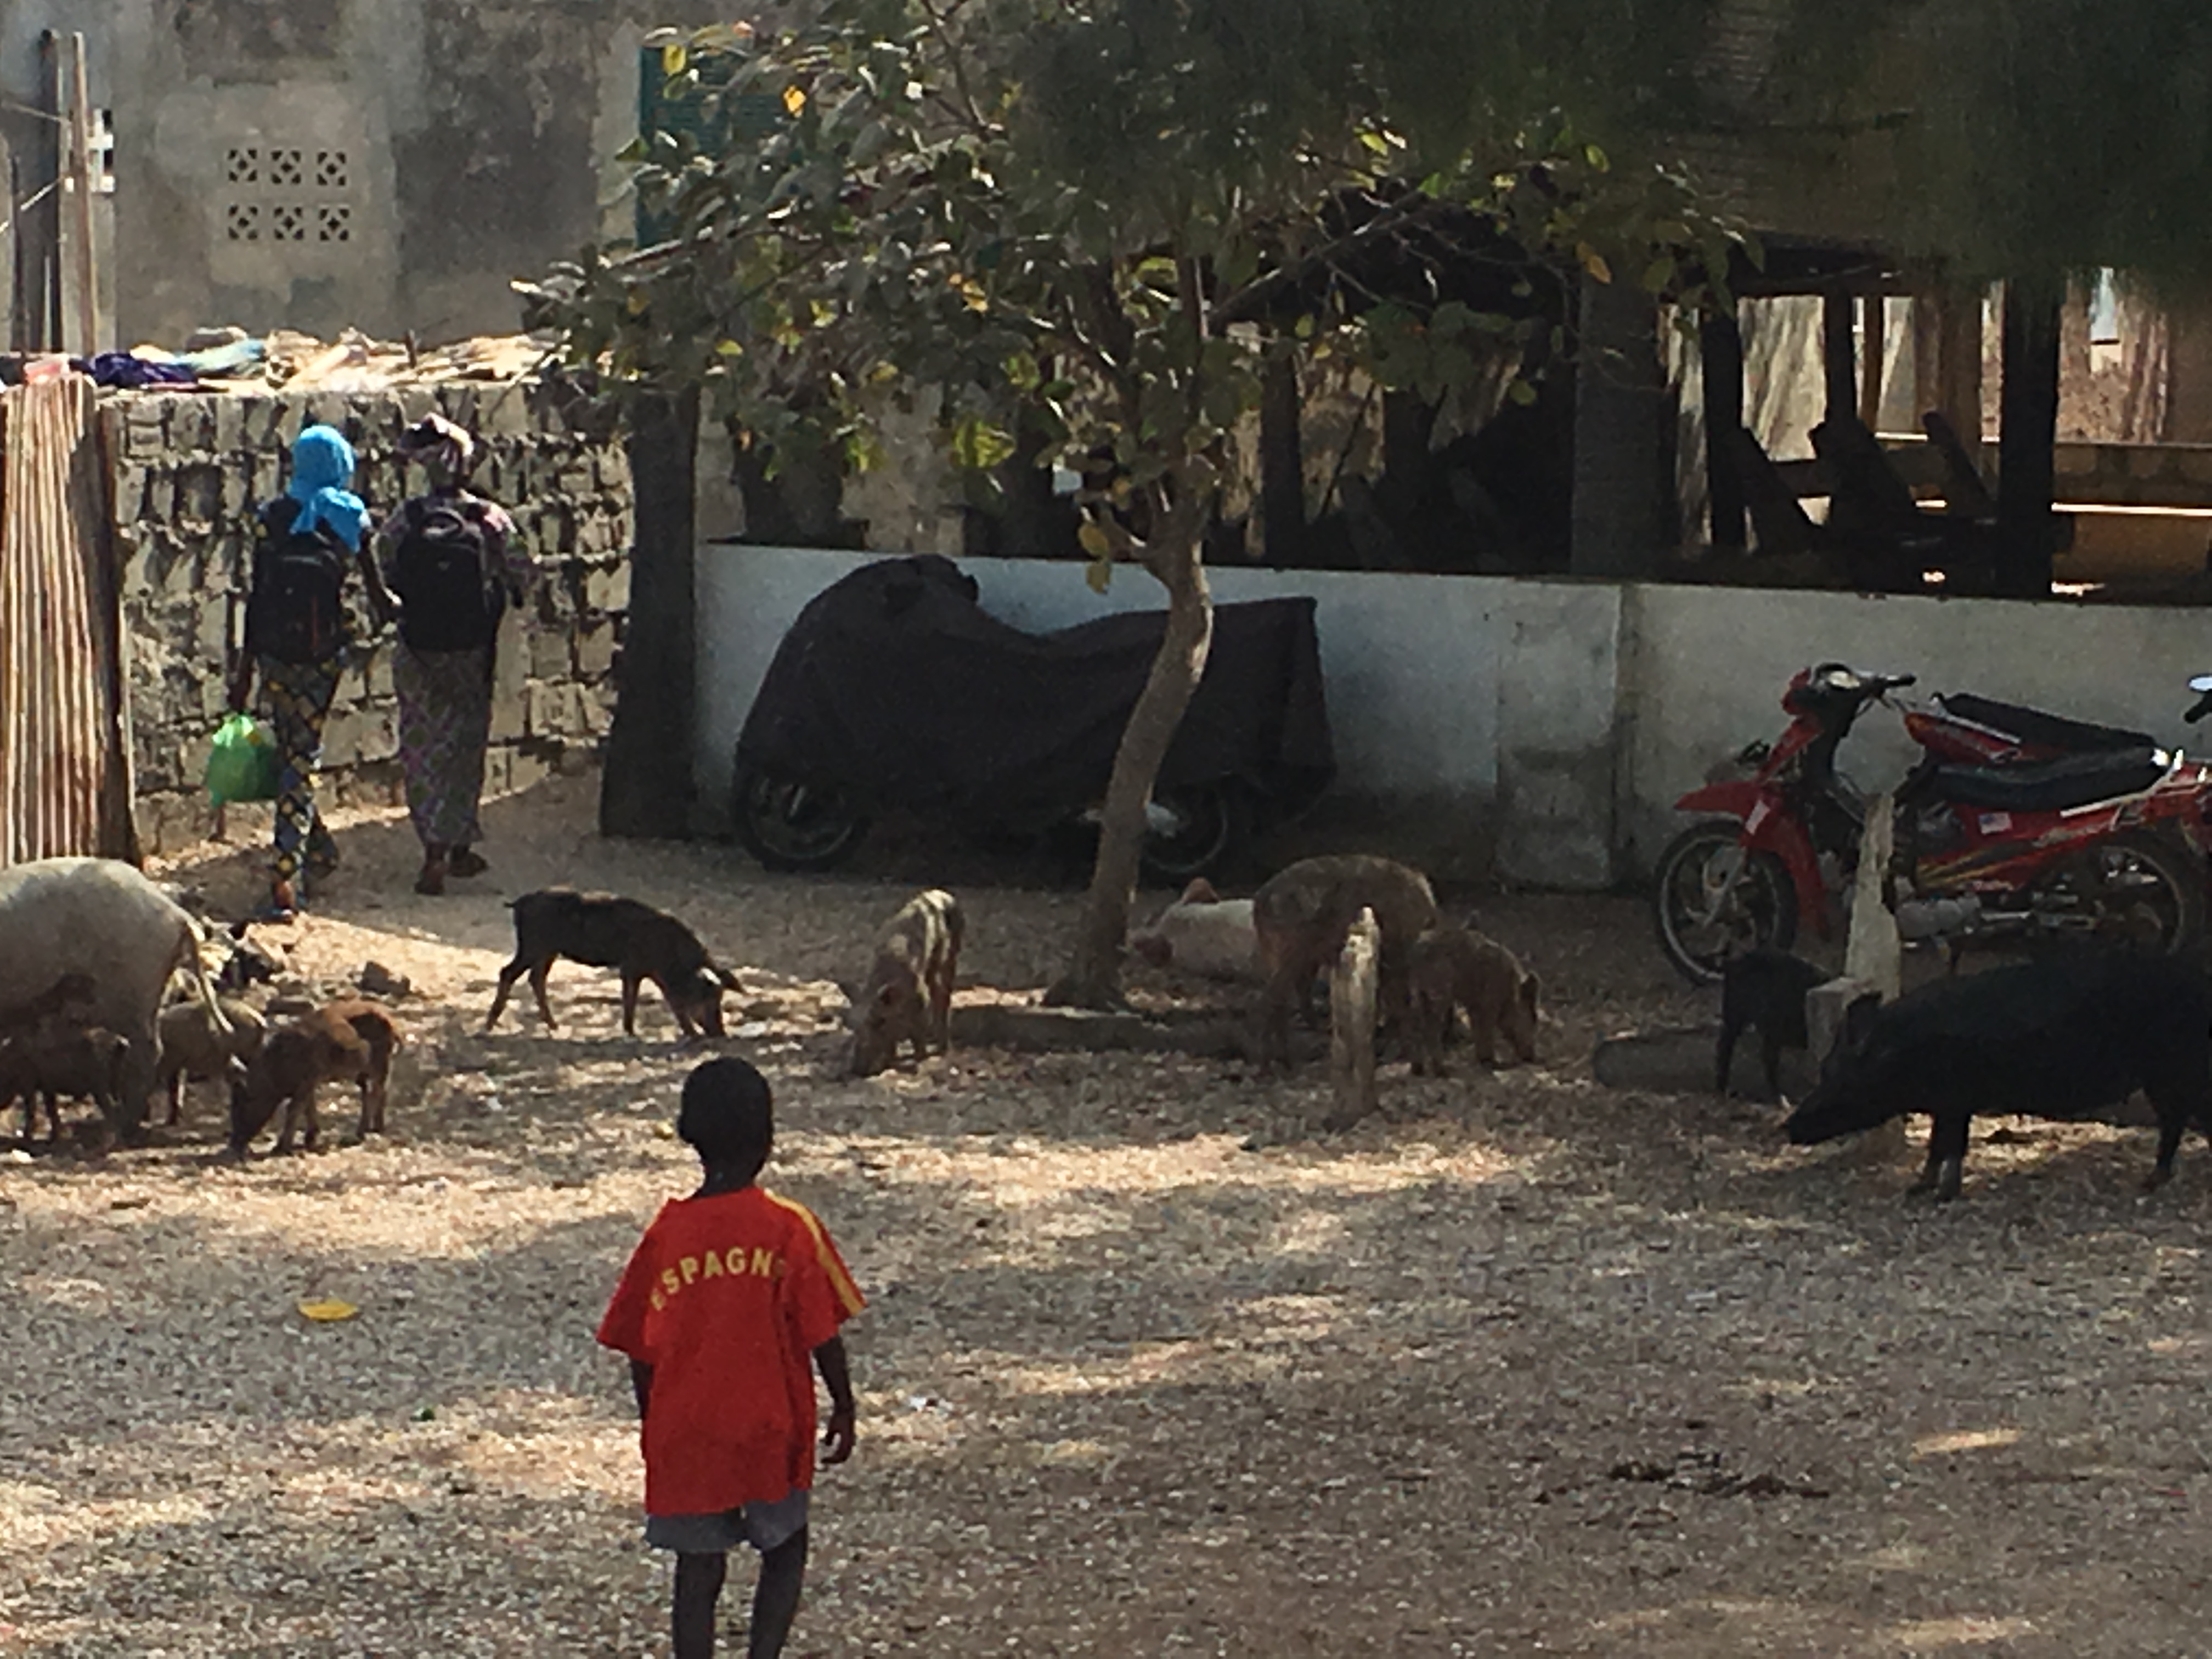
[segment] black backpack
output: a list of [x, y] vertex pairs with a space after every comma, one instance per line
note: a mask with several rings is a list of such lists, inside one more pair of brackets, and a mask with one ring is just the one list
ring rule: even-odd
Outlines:
[[412, 649], [436, 652], [465, 651], [490, 645], [495, 640], [502, 607], [485, 576], [486, 540], [480, 521], [449, 505], [434, 501], [415, 515], [395, 554], [392, 586], [401, 605], [400, 637]]
[[307, 532], [294, 530], [301, 507], [285, 498], [264, 508], [254, 560], [253, 582], [246, 611], [246, 643], [251, 651], [288, 664], [321, 663], [337, 657], [348, 638], [342, 590], [349, 552], [334, 535], [319, 525]]

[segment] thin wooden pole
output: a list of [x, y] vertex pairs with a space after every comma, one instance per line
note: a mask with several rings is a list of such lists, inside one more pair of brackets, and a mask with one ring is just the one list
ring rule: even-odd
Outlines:
[[75, 32], [69, 37], [71, 103], [70, 119], [70, 171], [74, 202], [75, 257], [81, 354], [88, 358], [97, 353], [100, 334], [97, 262], [94, 237], [95, 182], [93, 175], [91, 137], [92, 127], [85, 35]]

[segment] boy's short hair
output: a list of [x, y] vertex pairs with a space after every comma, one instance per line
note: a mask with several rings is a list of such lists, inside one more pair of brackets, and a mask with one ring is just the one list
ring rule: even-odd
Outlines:
[[705, 1164], [719, 1166], [764, 1164], [773, 1137], [772, 1096], [767, 1081], [753, 1065], [741, 1058], [728, 1056], [708, 1060], [693, 1070], [684, 1083], [677, 1127], [678, 1137], [694, 1148]]

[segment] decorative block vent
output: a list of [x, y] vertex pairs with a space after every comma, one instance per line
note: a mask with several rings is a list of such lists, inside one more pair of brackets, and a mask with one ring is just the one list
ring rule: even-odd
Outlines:
[[352, 156], [345, 149], [248, 142], [230, 145], [223, 153], [223, 187], [221, 199], [225, 239], [236, 242], [339, 244], [351, 242], [353, 231]]

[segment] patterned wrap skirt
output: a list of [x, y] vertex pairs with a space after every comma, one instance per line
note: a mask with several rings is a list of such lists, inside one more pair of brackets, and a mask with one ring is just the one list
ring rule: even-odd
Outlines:
[[399, 741], [410, 814], [418, 837], [425, 846], [451, 848], [471, 846], [483, 838], [478, 817], [491, 715], [493, 665], [490, 647], [448, 652], [418, 651], [403, 643], [394, 646], [393, 678], [399, 706]]

